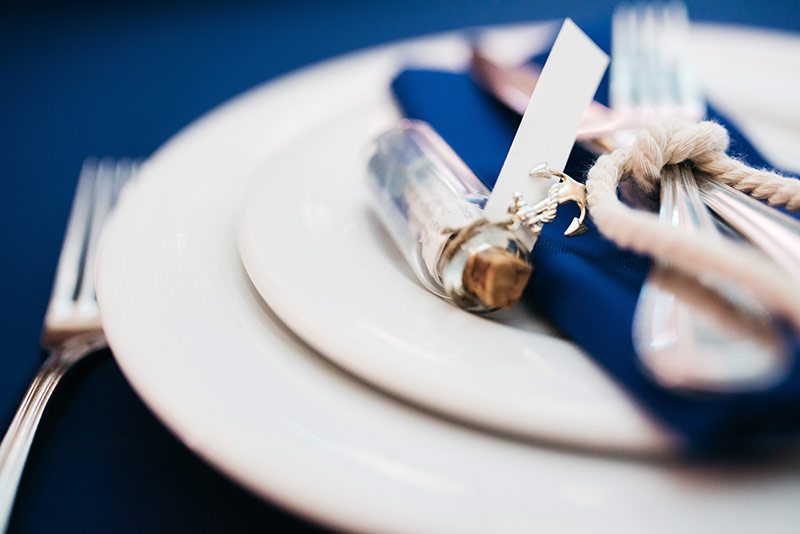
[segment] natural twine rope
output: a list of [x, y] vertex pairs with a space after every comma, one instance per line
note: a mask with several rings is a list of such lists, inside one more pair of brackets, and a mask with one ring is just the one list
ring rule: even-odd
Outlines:
[[711, 122], [692, 124], [671, 120], [665, 120], [650, 125], [640, 133], [634, 147], [618, 149], [600, 157], [590, 171], [586, 182], [588, 203], [591, 216], [601, 233], [621, 247], [664, 261], [694, 278], [701, 279], [709, 273], [717, 273], [747, 288], [760, 297], [765, 306], [785, 316], [800, 329], [800, 286], [779, 267], [759, 254], [744, 246], [701, 233], [690, 234], [683, 229], [661, 224], [656, 215], [627, 207], [616, 196], [620, 180], [630, 178], [645, 192], [655, 192], [664, 165], [692, 162], [694, 168], [757, 198], [795, 210], [800, 208], [800, 180], [787, 178], [770, 171], [753, 169], [725, 154], [730, 141], [727, 132], [721, 125]]

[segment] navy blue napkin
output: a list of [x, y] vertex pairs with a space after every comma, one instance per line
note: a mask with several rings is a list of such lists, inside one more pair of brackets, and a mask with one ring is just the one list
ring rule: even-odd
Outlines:
[[[546, 226], [533, 251], [534, 271], [526, 295], [567, 335], [581, 346], [621, 385], [653, 415], [679, 436], [689, 452], [704, 453], [742, 449], [767, 437], [783, 436], [800, 430], [800, 367], [795, 363], [785, 379], [770, 390], [760, 393], [689, 396], [674, 393], [658, 386], [645, 376], [636, 361], [631, 335], [632, 317], [641, 286], [651, 266], [649, 259], [620, 249], [600, 235], [589, 219], [589, 233], [577, 238], [567, 238], [562, 235], [575, 213], [571, 210], [560, 209], [556, 221]], [[519, 117], [482, 90], [468, 74], [408, 69], [396, 78], [391, 87], [406, 116], [430, 123], [466, 162], [487, 186], [493, 186], [519, 123]], [[709, 117], [725, 125], [731, 136], [731, 152], [756, 167], [771, 167], [731, 123], [712, 109]], [[570, 176], [583, 180], [595, 157], [576, 144], [565, 170]], [[607, 26], [588, 33], [608, 51], [609, 32]], [[607, 100], [607, 79], [603, 80], [596, 99]], [[545, 58], [539, 57], [534, 60], [541, 64]]]

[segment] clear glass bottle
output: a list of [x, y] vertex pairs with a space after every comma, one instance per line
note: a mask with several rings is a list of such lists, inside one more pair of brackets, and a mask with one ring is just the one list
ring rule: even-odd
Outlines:
[[490, 192], [453, 151], [425, 122], [405, 120], [396, 127], [380, 136], [374, 143], [368, 165], [369, 181], [376, 199], [377, 213], [419, 279], [430, 291], [470, 311], [488, 311], [512, 305], [520, 297], [531, 271], [529, 251], [520, 232], [510, 230], [504, 223], [488, 223], [483, 216], [483, 209]]

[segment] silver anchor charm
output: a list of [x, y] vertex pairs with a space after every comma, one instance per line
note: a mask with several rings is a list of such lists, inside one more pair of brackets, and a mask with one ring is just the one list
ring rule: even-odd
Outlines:
[[550, 222], [555, 218], [558, 206], [568, 202], [575, 202], [580, 210], [579, 216], [574, 218], [563, 235], [570, 237], [582, 235], [588, 230], [584, 223], [586, 215], [586, 191], [585, 186], [564, 173], [555, 171], [548, 168], [545, 162], [533, 168], [529, 173], [530, 177], [547, 178], [556, 177], [560, 180], [549, 189], [547, 198], [532, 206], [527, 203], [519, 193], [514, 194], [513, 201], [508, 211], [511, 218], [510, 228], [518, 228], [526, 225], [534, 236], [538, 236], [541, 232], [543, 225]]

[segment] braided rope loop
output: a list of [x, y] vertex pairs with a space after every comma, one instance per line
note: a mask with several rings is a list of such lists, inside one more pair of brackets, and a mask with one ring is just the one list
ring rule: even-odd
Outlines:
[[800, 286], [774, 263], [747, 247], [700, 232], [689, 234], [684, 228], [663, 225], [655, 214], [629, 208], [620, 201], [617, 195], [617, 188], [621, 180], [632, 179], [643, 192], [653, 193], [657, 190], [663, 166], [691, 162], [695, 168], [726, 184], [775, 205], [783, 205], [790, 209], [800, 209], [800, 180], [784, 177], [770, 171], [753, 169], [725, 154], [729, 144], [727, 130], [713, 122], [689, 123], [668, 119], [651, 124], [640, 133], [634, 146], [620, 149], [600, 157], [589, 172], [586, 184], [590, 214], [600, 232], [619, 246], [669, 263], [675, 268], [699, 280], [709, 273], [717, 273], [750, 289], [761, 298], [766, 306], [787, 317], [800, 329]]

